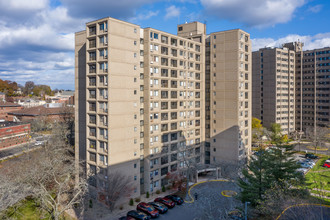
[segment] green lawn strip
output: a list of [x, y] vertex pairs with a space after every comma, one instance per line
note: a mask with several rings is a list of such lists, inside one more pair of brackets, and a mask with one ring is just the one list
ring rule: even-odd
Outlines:
[[318, 194], [324, 196], [330, 197], [330, 193], [326, 192], [325, 192], [314, 190], [309, 191], [312, 193]]
[[[322, 167], [322, 166], [324, 162], [328, 157], [326, 156], [322, 156], [324, 157], [321, 157], [313, 168], [305, 175], [307, 187], [311, 190], [313, 190], [313, 188], [323, 189], [326, 190], [330, 190], [330, 169]], [[325, 171], [323, 172], [313, 172], [315, 171]]]
[[16, 211], [14, 211], [16, 210], [12, 207], [7, 210], [7, 216], [13, 218], [13, 219], [24, 220], [46, 219], [50, 218], [49, 217], [48, 213], [43, 212], [42, 210], [37, 207], [34, 200], [32, 199], [27, 199], [22, 201], [16, 206], [18, 207]]

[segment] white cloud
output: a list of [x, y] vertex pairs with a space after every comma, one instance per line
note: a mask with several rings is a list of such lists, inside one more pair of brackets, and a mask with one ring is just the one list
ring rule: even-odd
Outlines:
[[259, 48], [270, 47], [281, 47], [282, 44], [290, 42], [299, 41], [304, 43], [303, 51], [304, 50], [308, 50], [326, 47], [330, 47], [330, 32], [326, 33], [323, 33], [311, 36], [309, 35], [293, 35], [295, 34], [284, 36], [286, 37], [276, 39], [270, 38], [259, 38], [251, 39], [252, 43], [253, 51], [255, 51], [259, 49]]
[[323, 6], [321, 5], [316, 5], [314, 6], [310, 6], [308, 9], [308, 11], [314, 13], [318, 13], [320, 10], [321, 12], [321, 10]]
[[296, 9], [301, 6], [305, 4], [306, 0], [242, 0], [201, 0], [201, 4], [203, 5], [207, 12], [212, 14], [220, 18], [227, 19], [236, 22], [242, 23], [247, 25], [261, 28], [263, 27], [272, 26], [279, 23], [285, 23], [291, 20]]
[[165, 19], [168, 19], [174, 17], [178, 17], [180, 14], [180, 8], [178, 8], [174, 5], [171, 6], [167, 8], [166, 7], [166, 12]]
[[0, 7], [4, 9], [12, 11], [19, 10], [25, 10], [23, 11], [29, 10], [33, 11], [42, 9], [46, 8], [48, 4], [48, 0], [7, 0], [0, 0]]
[[147, 11], [149, 12], [138, 14], [137, 16], [130, 19], [128, 20], [131, 22], [136, 22], [144, 20], [146, 20], [150, 19], [150, 18], [158, 15], [159, 13], [159, 11]]

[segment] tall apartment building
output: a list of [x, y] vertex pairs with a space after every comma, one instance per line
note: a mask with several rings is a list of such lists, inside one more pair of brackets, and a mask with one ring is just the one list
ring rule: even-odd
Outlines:
[[304, 131], [309, 127], [314, 127], [318, 126], [323, 127], [329, 127], [330, 115], [330, 101], [329, 96], [330, 92], [330, 47], [303, 51], [303, 43], [299, 42], [286, 43], [285, 46], [296, 51], [296, 130], [300, 131]]
[[295, 130], [295, 52], [285, 47], [281, 48], [263, 48], [252, 53], [253, 58], [252, 59], [252, 91], [253, 95], [252, 102], [252, 116], [261, 120], [264, 126], [270, 128], [271, 124], [274, 123], [280, 124], [284, 134], [289, 134]]
[[215, 32], [208, 35], [204, 35], [206, 27], [196, 21], [192, 23], [178, 25], [178, 35], [186, 37], [196, 41], [202, 42], [205, 46], [205, 164], [211, 164], [218, 165], [223, 162], [230, 163], [244, 162], [250, 151], [251, 141], [251, 121], [252, 109], [251, 102], [252, 96], [251, 91], [252, 87], [251, 83], [252, 79], [251, 72], [251, 43], [249, 34], [239, 29], [225, 31]]
[[212, 33], [208, 37], [206, 46], [209, 53], [210, 77], [210, 157], [211, 163], [217, 164], [223, 161], [230, 162], [235, 162], [239, 161], [244, 162], [250, 151], [251, 141], [251, 117], [252, 113], [251, 98], [251, 83], [252, 79], [251, 72], [251, 43], [249, 34], [239, 29]]
[[[240, 30], [213, 33], [219, 40], [211, 42], [219, 47], [211, 54], [219, 58], [207, 61], [205, 55], [210, 56], [206, 51], [206, 24], [195, 22], [178, 26], [178, 36], [150, 28], [142, 28], [133, 24], [111, 18], [105, 18], [85, 24], [87, 30], [76, 33], [76, 62], [75, 66], [76, 84], [76, 147], [77, 160], [86, 160], [86, 168], [91, 185], [100, 189], [106, 188], [108, 173], [118, 171], [132, 178], [134, 185], [134, 197], [146, 192], [153, 192], [168, 183], [167, 174], [186, 167], [188, 163], [203, 164], [213, 158], [215, 163], [226, 159], [235, 161], [242, 158], [241, 148], [250, 146], [251, 102], [249, 102], [250, 92], [250, 57], [245, 60], [246, 56], [251, 57], [249, 35]], [[211, 72], [215, 74], [206, 81], [205, 68], [206, 62], [218, 65]], [[206, 116], [210, 122], [216, 119], [216, 123], [207, 124]], [[248, 87], [241, 87], [241, 82], [246, 82]], [[210, 154], [204, 157], [206, 148]], [[210, 151], [210, 146], [217, 150]], [[207, 131], [205, 125], [209, 126]]]

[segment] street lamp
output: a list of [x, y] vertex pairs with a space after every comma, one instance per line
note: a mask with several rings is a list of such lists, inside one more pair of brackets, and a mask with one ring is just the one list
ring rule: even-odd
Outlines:
[[251, 203], [249, 202], [245, 202], [245, 220], [247, 220], [247, 206]]

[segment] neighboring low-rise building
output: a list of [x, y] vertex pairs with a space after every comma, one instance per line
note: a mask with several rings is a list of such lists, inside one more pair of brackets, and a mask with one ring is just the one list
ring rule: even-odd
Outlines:
[[28, 99], [21, 99], [23, 100], [19, 100], [18, 99], [17, 104], [24, 106], [25, 108], [29, 108], [38, 106], [42, 106], [42, 105], [46, 104], [46, 101], [42, 100]]
[[29, 123], [25, 123], [7, 122], [0, 122], [0, 149], [24, 143], [28, 141], [30, 137], [31, 128]]
[[17, 111], [23, 109], [23, 106], [20, 105], [15, 103], [9, 102], [1, 102], [0, 100], [0, 120], [13, 121], [13, 117], [12, 115], [8, 115], [9, 112], [12, 112]]
[[0, 92], [0, 102], [3, 101], [5, 101], [6, 95], [5, 97], [5, 93]]
[[10, 112], [7, 114], [10, 116], [14, 116], [20, 121], [30, 121], [39, 117], [46, 117], [46, 120], [58, 120], [62, 114], [65, 114], [65, 112], [62, 104], [58, 103], [49, 103], [44, 105], [28, 108], [22, 109], [18, 111]]

